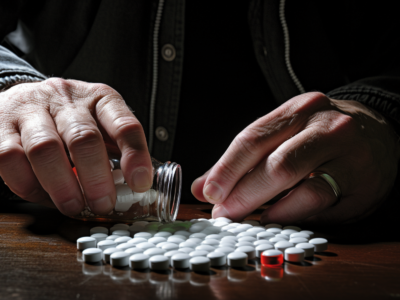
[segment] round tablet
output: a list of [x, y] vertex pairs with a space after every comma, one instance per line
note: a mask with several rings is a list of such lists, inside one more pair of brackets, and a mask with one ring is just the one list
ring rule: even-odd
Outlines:
[[273, 223], [272, 224], [268, 224], [264, 226], [266, 228], [264, 229], [276, 228], [281, 229], [282, 227], [282, 225]]
[[278, 242], [283, 241], [287, 241], [286, 239], [273, 237], [274, 238], [269, 239], [269, 242], [273, 243], [271, 244], [276, 244]]
[[266, 232], [265, 228], [258, 227], [254, 227], [249, 229], [248, 228], [247, 232], [255, 233], [256, 235], [261, 232]]
[[267, 240], [258, 240], [253, 243], [253, 244], [255, 247], [262, 244], [268, 244], [273, 245], [273, 243], [272, 243]]
[[221, 242], [226, 241], [233, 241], [235, 244], [238, 240], [239, 239], [235, 236], [224, 236], [221, 240]]
[[179, 245], [175, 243], [169, 242], [165, 243], [167, 244], [162, 245], [162, 247], [161, 248], [168, 252], [168, 251], [177, 250], [179, 249]]
[[135, 269], [133, 270], [137, 269], [141, 270], [142, 269], [147, 269], [149, 266], [149, 258], [147, 255], [143, 254], [136, 254], [129, 257], [129, 262], [130, 268]]
[[287, 248], [284, 253], [284, 257], [286, 261], [293, 262], [301, 262], [304, 260], [305, 252], [303, 249], [302, 249], [294, 247], [290, 248]]
[[274, 236], [277, 238], [281, 238], [284, 239], [288, 241], [290, 238], [288, 235], [282, 234], [278, 234]]
[[208, 252], [212, 252], [216, 250], [216, 247], [215, 247], [208, 245], [198, 245], [200, 246], [196, 246], [195, 249], [196, 250], [204, 250]]
[[109, 231], [108, 228], [104, 227], [94, 227], [90, 229], [90, 235], [97, 233], [103, 233], [108, 235]]
[[135, 245], [145, 242], [147, 242], [147, 239], [143, 238], [134, 238], [132, 239], [127, 241], [127, 243]]
[[252, 246], [241, 246], [236, 249], [235, 252], [242, 252], [246, 254], [249, 260], [250, 259], [254, 259], [256, 255], [255, 250], [256, 249]]
[[278, 242], [274, 245], [275, 249], [280, 251], [282, 252], [286, 251], [284, 250], [288, 248], [294, 247], [294, 244], [290, 242], [286, 241], [280, 241]]
[[142, 253], [144, 252], [144, 250], [136, 247], [132, 247], [134, 248], [129, 248], [124, 251], [132, 255]]
[[202, 256], [206, 257], [209, 252], [204, 250], [196, 250], [189, 253], [189, 254], [191, 257]]
[[203, 245], [218, 246], [220, 242], [219, 240], [211, 239], [206, 239], [200, 243]]
[[154, 244], [147, 242], [144, 242], [137, 244], [136, 247], [144, 250], [144, 251], [151, 248], [154, 248], [155, 246]]
[[234, 236], [234, 237], [236, 236], [232, 233], [227, 231], [223, 232], [220, 232], [219, 235], [223, 236], [221, 237], [230, 236]]
[[236, 248], [243, 246], [253, 246], [253, 242], [247, 241], [241, 241], [243, 242], [239, 242], [236, 244], [235, 245]]
[[246, 253], [240, 252], [235, 252], [237, 251], [230, 253], [227, 257], [227, 261], [229, 266], [232, 267], [237, 267], [242, 268], [246, 266], [248, 258]]
[[233, 221], [225, 217], [219, 217], [214, 220], [218, 221], [216, 222], [221, 221], [229, 223], [232, 223]]
[[134, 248], [135, 246], [135, 245], [127, 243], [123, 243], [116, 246], [116, 248], [120, 249], [122, 251], [124, 251], [130, 248]]
[[185, 240], [181, 238], [173, 236], [171, 236], [166, 240], [170, 243], [174, 243], [178, 245], [183, 242], [185, 242]]
[[177, 235], [176, 233], [172, 236], [170, 237], [173, 237], [178, 238], [183, 240], [184, 241], [185, 241], [189, 238], [187, 236], [183, 235]]
[[150, 257], [157, 255], [163, 255], [167, 252], [163, 249], [159, 248], [151, 248], [146, 250], [142, 253], [148, 255]]
[[176, 253], [178, 254], [174, 254], [171, 258], [171, 266], [177, 269], [185, 269], [190, 267], [189, 261], [191, 257], [188, 254], [184, 253]]
[[210, 260], [210, 266], [215, 267], [224, 266], [226, 263], [226, 255], [222, 252], [212, 252], [207, 255], [207, 258], [211, 259]]
[[127, 243], [129, 241], [133, 239], [127, 236], [120, 236], [120, 237], [114, 240], [117, 245], [124, 244], [122, 243]]
[[235, 244], [236, 245], [233, 241], [231, 242], [221, 242], [218, 246], [218, 248], [225, 247], [230, 247], [235, 248]]
[[300, 232], [300, 233], [304, 233], [309, 235], [311, 239], [312, 238], [314, 237], [314, 232], [307, 230], [303, 230], [301, 231]]
[[110, 261], [110, 256], [111, 254], [116, 252], [120, 252], [122, 250], [115, 248], [108, 248], [104, 250], [102, 254], [103, 258], [103, 260], [107, 263], [111, 262]]
[[84, 261], [84, 262], [93, 263], [100, 262], [102, 258], [102, 250], [98, 248], [88, 248], [82, 251], [82, 257]]
[[157, 255], [150, 257], [149, 261], [150, 265], [150, 268], [153, 270], [168, 270], [169, 266], [169, 258], [163, 255]]
[[128, 229], [130, 226], [126, 224], [122, 223], [116, 223], [118, 224], [114, 224], [113, 227], [117, 227], [122, 229], [124, 230], [128, 230]]
[[[226, 255], [227, 255], [235, 251], [235, 249], [231, 247], [221, 247], [219, 248], [218, 248], [214, 251], [216, 252], [220, 252], [225, 254]], [[246, 247], [245, 245], [244, 247]]]
[[255, 237], [251, 236], [243, 236], [245, 237], [240, 237], [238, 240], [238, 242], [250, 242], [252, 243], [257, 240]]
[[113, 235], [125, 236], [130, 237], [130, 232], [127, 230], [123, 230], [120, 229], [113, 231]]
[[277, 250], [265, 250], [261, 255], [261, 264], [264, 266], [270, 267], [274, 267], [279, 266], [283, 264], [283, 254], [281, 251]]
[[307, 258], [308, 257], [312, 257], [314, 254], [314, 245], [309, 243], [300, 243], [295, 246], [297, 248], [303, 249], [305, 253], [305, 255], [303, 255]]
[[266, 231], [266, 232], [270, 232], [274, 234], [277, 234], [281, 233], [282, 229], [278, 228], [274, 228], [276, 227], [272, 228], [268, 228]]
[[194, 238], [190, 238], [186, 240], [186, 242], [190, 242], [197, 245], [200, 245], [203, 240], [204, 239]]
[[176, 254], [181, 253], [185, 253], [187, 252], [182, 252], [180, 248], [179, 250], [175, 250], [169, 251], [164, 253], [164, 256], [168, 257], [169, 261], [170, 266], [171, 264], [171, 257]]
[[108, 240], [104, 240], [97, 243], [97, 248], [101, 249], [103, 251], [108, 248], [114, 248], [118, 245], [114, 242], [116, 241]]
[[294, 238], [301, 237], [305, 238], [309, 240], [310, 239], [310, 235], [307, 234], [302, 232], [295, 232], [297, 233], [293, 233], [290, 235], [290, 239]]
[[121, 252], [115, 252], [110, 255], [110, 264], [114, 267], [124, 267], [129, 265], [129, 257], [131, 256], [130, 254], [123, 251], [119, 251]]
[[206, 235], [205, 240], [211, 239], [220, 240], [223, 239], [221, 238], [223, 237], [218, 234], [211, 234], [207, 236]]
[[202, 256], [198, 256], [191, 258], [189, 262], [190, 262], [190, 267], [192, 271], [197, 272], [208, 272], [210, 268], [210, 259], [206, 257]]
[[208, 227], [201, 231], [201, 233], [203, 233], [207, 235], [215, 234], [219, 234], [221, 232], [221, 228], [219, 227], [211, 226], [209, 227]]
[[321, 252], [327, 250], [328, 246], [328, 241], [326, 239], [322, 238], [313, 238], [315, 239], [311, 239], [308, 243], [313, 244], [314, 246], [314, 251], [317, 252]]
[[274, 246], [270, 244], [262, 244], [258, 245], [255, 249], [256, 253], [256, 257], [258, 258], [261, 258], [261, 256], [264, 251], [274, 249]]
[[207, 235], [203, 233], [194, 233], [190, 235], [189, 238], [198, 238], [204, 240]]
[[261, 232], [257, 233], [257, 239], [260, 240], [269, 240], [269, 239], [274, 237], [275, 236], [274, 233], [266, 231]]
[[93, 237], [82, 237], [77, 239], [77, 249], [80, 250], [84, 250], [90, 248], [95, 248], [96, 246], [96, 239]]
[[96, 244], [101, 241], [106, 239], [108, 235], [103, 233], [96, 233], [94, 234], [93, 234], [90, 236], [96, 239]]
[[181, 230], [179, 230], [175, 232], [174, 235], [182, 235], [186, 237], [186, 238], [190, 238], [188, 237], [192, 234], [187, 231]]
[[286, 226], [282, 228], [283, 230], [290, 229], [294, 230], [298, 232], [302, 231], [301, 230], [301, 228], [297, 226]]
[[[256, 232], [246, 231], [244, 232], [242, 232], [237, 235], [238, 238], [246, 237], [249, 236], [255, 238], [256, 238], [257, 234]], [[252, 227], [251, 229], [253, 229]]]
[[134, 237], [135, 238], [144, 238], [148, 240], [149, 239], [152, 237], [152, 234], [147, 232], [139, 232], [135, 234]]
[[168, 237], [172, 235], [170, 232], [165, 232], [166, 231], [162, 232], [158, 232], [153, 236], [156, 237], [162, 237], [167, 239]]
[[189, 242], [185, 241], [187, 242], [183, 242], [179, 244], [179, 248], [183, 248], [187, 247], [192, 248], [198, 247], [196, 246], [199, 245], [191, 242]]
[[118, 238], [120, 238], [120, 236], [116, 235], [111, 235], [107, 237], [106, 240], [114, 240]]
[[157, 245], [159, 243], [168, 241], [167, 240], [167, 239], [163, 237], [153, 237], [149, 239], [148, 242], [153, 243], [155, 245]]
[[187, 247], [183, 247], [185, 248], [179, 248], [179, 251], [185, 253], [190, 254], [188, 253], [192, 252], [196, 250], [193, 248]]
[[298, 232], [298, 231], [291, 229], [284, 229], [286, 230], [282, 230], [280, 233], [285, 235], [290, 236], [290, 234]]
[[242, 224], [238, 226], [235, 228], [243, 231], [245, 231], [253, 227], [252, 225], [248, 224]]
[[307, 243], [308, 241], [309, 240], [303, 237], [294, 237], [296, 238], [292, 238], [288, 241], [294, 244], [295, 246], [300, 243]]

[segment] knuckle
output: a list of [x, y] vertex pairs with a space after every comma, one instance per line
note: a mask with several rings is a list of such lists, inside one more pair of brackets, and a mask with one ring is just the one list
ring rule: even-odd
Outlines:
[[260, 145], [265, 138], [265, 132], [261, 129], [257, 127], [258, 128], [250, 128], [244, 132], [239, 133], [234, 140], [237, 145], [238, 145], [239, 149], [243, 150], [246, 154], [250, 155], [254, 155], [258, 150], [260, 146]]
[[335, 111], [336, 112], [332, 112], [332, 116], [330, 124], [330, 130], [332, 133], [336, 133], [342, 135], [353, 135], [359, 130], [359, 126], [357, 121], [353, 118], [351, 116], [340, 113]]
[[54, 154], [58, 152], [60, 148], [62, 148], [60, 140], [55, 137], [47, 136], [41, 133], [37, 133], [32, 136], [25, 147], [25, 151], [28, 155], [29, 159], [39, 163], [51, 163], [55, 158]]
[[93, 86], [93, 92], [97, 93], [101, 95], [119, 94], [113, 88], [106, 84], [102, 83], [94, 83]]
[[45, 84], [52, 89], [55, 93], [60, 94], [64, 94], [70, 90], [72, 85], [71, 82], [62, 78], [54, 77], [55, 78], [50, 78], [44, 81], [44, 85]]
[[115, 135], [119, 138], [123, 138], [127, 136], [134, 136], [138, 137], [144, 135], [143, 127], [142, 126], [139, 121], [131, 117], [120, 117], [115, 119], [113, 123], [114, 131]]
[[[216, 171], [217, 169], [217, 175], [215, 179], [218, 182], [222, 181], [220, 180], [226, 181], [233, 182], [237, 176], [238, 173], [236, 169], [231, 165], [226, 163], [222, 160], [219, 160], [214, 168]], [[211, 177], [207, 180], [210, 181], [215, 180]]]
[[23, 150], [18, 147], [14, 144], [13, 144], [6, 142], [1, 142], [0, 145], [0, 166], [3, 167], [14, 164], [17, 159], [18, 161], [21, 157], [21, 155], [24, 155]]
[[69, 141], [67, 145], [68, 149], [76, 153], [81, 155], [86, 154], [90, 155], [98, 151], [99, 147], [102, 141], [101, 135], [98, 129], [94, 126], [87, 124], [78, 123], [80, 124], [74, 124], [70, 130], [69, 135]]
[[298, 177], [298, 172], [295, 166], [291, 161], [288, 155], [284, 155], [276, 153], [274, 153], [267, 158], [265, 169], [265, 173], [268, 174], [267, 179], [273, 183], [280, 185], [285, 185], [288, 183], [292, 182], [294, 178]]

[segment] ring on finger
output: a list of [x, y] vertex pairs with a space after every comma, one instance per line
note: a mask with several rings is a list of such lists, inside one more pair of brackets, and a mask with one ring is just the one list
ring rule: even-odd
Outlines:
[[339, 186], [335, 180], [328, 174], [323, 172], [313, 172], [309, 174], [308, 179], [319, 177], [326, 181], [329, 184], [333, 191], [336, 197], [336, 201], [333, 205], [337, 204], [340, 201], [342, 194], [341, 190]]

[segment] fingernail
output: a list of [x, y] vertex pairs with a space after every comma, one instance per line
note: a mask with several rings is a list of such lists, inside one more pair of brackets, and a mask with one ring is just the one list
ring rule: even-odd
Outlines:
[[77, 199], [72, 199], [68, 201], [61, 204], [60, 203], [62, 213], [66, 215], [68, 215], [72, 216], [80, 213], [83, 208], [82, 203]]
[[152, 183], [149, 179], [149, 172], [144, 168], [140, 168], [136, 170], [135, 171], [132, 177], [133, 184], [136, 188], [143, 189], [148, 189], [151, 187]]
[[230, 218], [230, 216], [226, 209], [225, 208], [222, 204], [215, 204], [212, 211], [212, 218], [214, 219], [220, 217], [225, 217]]
[[205, 188], [203, 192], [204, 196], [209, 199], [211, 203], [218, 203], [221, 199], [223, 192], [222, 190], [216, 182], [210, 182]]
[[103, 214], [108, 213], [113, 209], [113, 205], [110, 196], [105, 196], [105, 197], [94, 200], [90, 202], [90, 206], [93, 212], [97, 213], [98, 214]]

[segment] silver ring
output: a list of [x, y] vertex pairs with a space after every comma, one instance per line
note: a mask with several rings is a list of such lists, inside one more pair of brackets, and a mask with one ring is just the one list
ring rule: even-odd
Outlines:
[[341, 189], [334, 179], [329, 175], [325, 173], [321, 172], [314, 172], [310, 173], [310, 174], [308, 178], [310, 178], [308, 179], [319, 177], [323, 179], [329, 184], [333, 191], [337, 199], [338, 200], [334, 203], [336, 204], [340, 199], [342, 195]]

